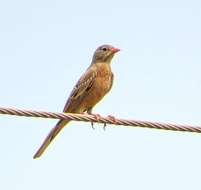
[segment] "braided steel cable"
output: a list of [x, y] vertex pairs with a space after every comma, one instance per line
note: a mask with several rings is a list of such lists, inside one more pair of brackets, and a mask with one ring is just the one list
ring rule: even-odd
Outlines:
[[0, 114], [14, 115], [18, 116], [35, 117], [45, 118], [60, 119], [64, 119], [77, 121], [92, 122], [103, 123], [104, 125], [108, 124], [119, 125], [134, 127], [140, 127], [149, 128], [160, 129], [176, 131], [181, 131], [192, 132], [201, 133], [201, 126], [180, 125], [176, 124], [164, 123], [154, 122], [135, 120], [122, 119], [111, 117], [113, 116], [103, 117], [98, 115], [80, 114], [65, 113], [49, 112], [40, 111], [24, 110], [12, 108], [6, 108], [0, 107]]

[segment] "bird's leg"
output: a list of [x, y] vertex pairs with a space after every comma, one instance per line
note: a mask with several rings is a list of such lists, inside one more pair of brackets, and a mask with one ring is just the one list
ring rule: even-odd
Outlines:
[[[99, 114], [93, 114], [91, 115], [95, 116], [96, 120], [99, 121], [101, 117]], [[104, 123], [103, 128], [105, 131], [106, 124], [107, 123]]]
[[[87, 114], [92, 115], [92, 108], [91, 108], [87, 110]], [[92, 129], [96, 129], [94, 127], [94, 123], [92, 121], [91, 123]]]
[[[98, 119], [98, 122], [101, 116], [98, 114], [93, 114], [92, 112], [92, 108], [91, 108], [87, 110], [87, 113], [94, 116], [97, 121]], [[94, 122], [91, 122], [91, 125], [93, 129], [95, 129], [94, 126]]]
[[104, 122], [103, 129], [105, 132], [106, 128], [107, 124], [105, 123]]

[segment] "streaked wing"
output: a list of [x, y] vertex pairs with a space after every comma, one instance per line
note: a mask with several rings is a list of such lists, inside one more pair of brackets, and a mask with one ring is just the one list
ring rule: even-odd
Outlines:
[[87, 70], [78, 81], [74, 88], [73, 89], [69, 97], [63, 110], [63, 112], [75, 112], [76, 107], [79, 106], [79, 105], [82, 100], [87, 94], [88, 92], [91, 88], [96, 77], [96, 71], [91, 67], [90, 66]]
[[[83, 99], [88, 93], [91, 88], [96, 77], [96, 72], [93, 66], [87, 69], [87, 70], [84, 74], [79, 80], [73, 89], [70, 95], [69, 99], [68, 99], [63, 111], [66, 112], [76, 112], [76, 109], [78, 109], [80, 104]], [[40, 157], [43, 152], [45, 151], [48, 146], [53, 140], [61, 130], [69, 121], [70, 120], [60, 120], [56, 125], [50, 132], [46, 138], [43, 143], [34, 156], [34, 158]]]

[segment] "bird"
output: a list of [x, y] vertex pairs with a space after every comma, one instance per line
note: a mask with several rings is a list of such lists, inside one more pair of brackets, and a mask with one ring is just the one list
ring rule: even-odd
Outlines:
[[[80, 78], [76, 84], [71, 92], [69, 97], [64, 107], [63, 112], [70, 113], [78, 113], [80, 114], [85, 113], [92, 114], [92, 110], [97, 103], [111, 90], [113, 83], [114, 76], [111, 67], [111, 63], [112, 59], [116, 53], [120, 51], [120, 49], [115, 47], [111, 45], [102, 45], [97, 48], [94, 53], [92, 59], [91, 63], [84, 73]], [[44, 152], [48, 146], [55, 138], [58, 134], [70, 120], [63, 120], [61, 119], [52, 129], [47, 136], [42, 144], [33, 157], [35, 159], [40, 157]]]

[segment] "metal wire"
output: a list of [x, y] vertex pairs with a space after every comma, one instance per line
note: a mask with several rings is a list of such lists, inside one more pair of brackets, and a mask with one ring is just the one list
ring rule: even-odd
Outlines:
[[153, 122], [136, 120], [131, 120], [115, 118], [111, 116], [105, 117], [104, 117], [97, 115], [81, 114], [63, 113], [51, 112], [37, 111], [25, 110], [10, 108], [6, 108], [0, 107], [0, 114], [4, 114], [20, 116], [33, 117], [47, 118], [58, 119], [63, 119], [79, 121], [103, 123], [104, 125], [108, 124], [119, 125], [134, 127], [140, 127], [149, 128], [160, 129], [176, 131], [181, 131], [192, 132], [201, 133], [201, 126], [196, 126], [182, 125], [166, 123]]

